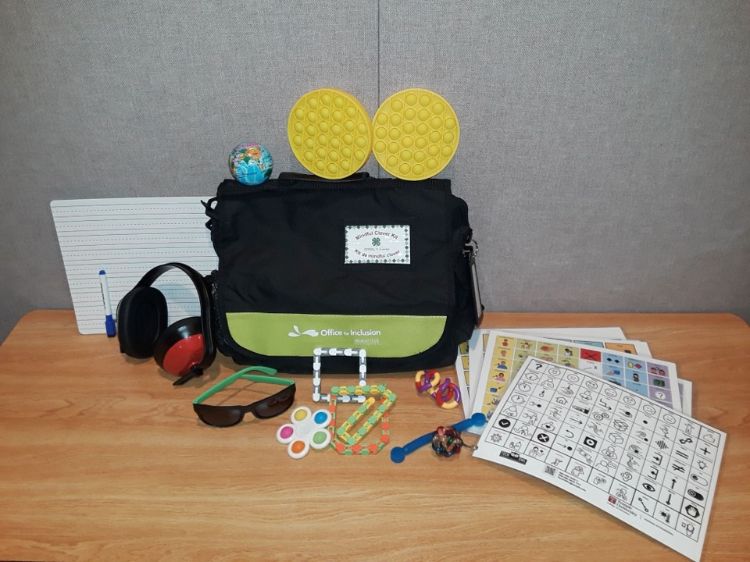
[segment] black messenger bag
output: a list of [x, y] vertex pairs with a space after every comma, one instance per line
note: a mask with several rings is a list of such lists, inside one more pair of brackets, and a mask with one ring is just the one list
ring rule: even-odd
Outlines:
[[[253, 188], [228, 179], [219, 185], [217, 195], [205, 204], [213, 244], [219, 259], [218, 270], [210, 276], [217, 348], [240, 364], [264, 364], [289, 373], [311, 372], [314, 348], [365, 348], [368, 372], [408, 371], [450, 365], [456, 360], [458, 344], [468, 340], [482, 313], [474, 266], [475, 250], [466, 202], [450, 193], [450, 180], [434, 179], [416, 182], [371, 178], [364, 172], [337, 182], [300, 174], [286, 174]], [[335, 373], [356, 372], [357, 366], [350, 357], [327, 357], [322, 370]]]

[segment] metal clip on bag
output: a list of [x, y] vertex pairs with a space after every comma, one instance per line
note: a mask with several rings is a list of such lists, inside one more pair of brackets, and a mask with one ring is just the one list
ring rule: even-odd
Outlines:
[[[240, 364], [264, 364], [284, 372], [299, 373], [311, 372], [311, 358], [316, 347], [366, 348], [369, 372], [394, 372], [449, 365], [455, 361], [458, 345], [469, 338], [482, 312], [473, 268], [475, 251], [466, 202], [450, 193], [450, 180], [434, 179], [417, 182], [373, 178], [361, 173], [344, 180], [330, 181], [300, 174], [281, 174], [278, 180], [270, 180], [259, 187], [249, 187], [227, 179], [218, 188], [217, 196], [204, 204], [219, 266], [210, 278], [215, 316], [216, 342], [220, 351]], [[352, 372], [357, 367], [348, 357], [333, 357], [326, 360], [326, 372]]]

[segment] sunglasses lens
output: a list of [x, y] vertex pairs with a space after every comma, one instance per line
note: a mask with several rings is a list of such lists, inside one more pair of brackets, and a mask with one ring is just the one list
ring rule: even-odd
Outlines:
[[292, 404], [294, 400], [296, 385], [291, 385], [280, 392], [254, 404], [253, 412], [256, 417], [261, 418], [269, 418], [277, 416], [287, 410]]
[[201, 404], [193, 404], [194, 410], [200, 419], [205, 423], [212, 426], [221, 427], [228, 427], [239, 423], [243, 417], [242, 411], [238, 408], [230, 406], [226, 407], [222, 406], [216, 406]]

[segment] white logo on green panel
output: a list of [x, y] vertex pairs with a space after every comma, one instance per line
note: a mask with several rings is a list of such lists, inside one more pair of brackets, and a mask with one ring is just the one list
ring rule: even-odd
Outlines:
[[298, 337], [302, 336], [319, 337], [333, 337], [344, 336], [367, 337], [378, 336], [382, 335], [382, 331], [375, 329], [363, 329], [359, 328], [349, 329], [344, 329], [328, 328], [320, 330], [310, 329], [301, 331], [297, 325], [293, 325], [292, 331], [288, 332], [288, 337]]
[[317, 337], [319, 334], [319, 332], [315, 330], [306, 330], [300, 333], [298, 326], [294, 325], [293, 330], [288, 333], [288, 337], [299, 337], [303, 335], [314, 337]]
[[368, 357], [406, 357], [425, 351], [438, 342], [445, 329], [446, 316], [339, 315], [327, 315], [247, 312], [228, 312], [226, 318], [231, 337], [240, 346], [262, 355], [277, 356], [308, 356], [317, 343], [311, 340], [323, 339], [326, 345], [332, 347], [367, 347]]

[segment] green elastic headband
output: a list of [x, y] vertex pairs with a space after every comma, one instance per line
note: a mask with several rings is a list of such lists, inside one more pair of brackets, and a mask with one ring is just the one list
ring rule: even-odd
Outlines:
[[[262, 366], [252, 366], [241, 370], [229, 376], [213, 386], [194, 399], [193, 404], [199, 404], [208, 398], [230, 385], [238, 379], [242, 379], [257, 382], [284, 385], [288, 386], [294, 384], [294, 380], [272, 376], [277, 373], [276, 369]], [[266, 374], [264, 375], [249, 374], [253, 372], [258, 372]]]

